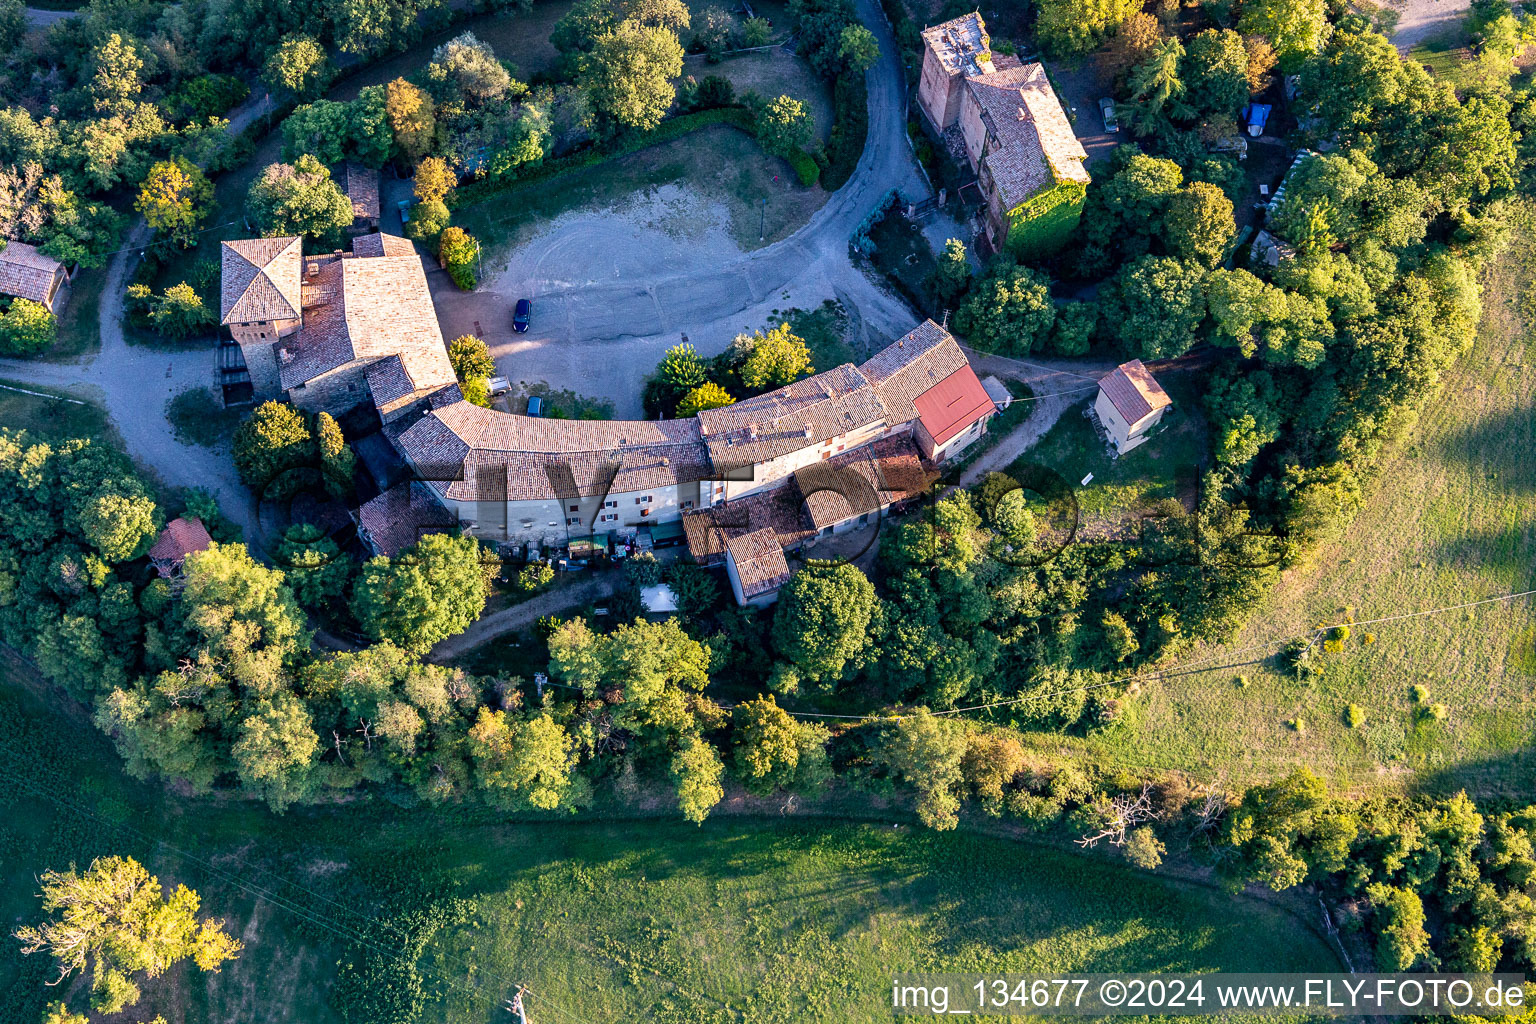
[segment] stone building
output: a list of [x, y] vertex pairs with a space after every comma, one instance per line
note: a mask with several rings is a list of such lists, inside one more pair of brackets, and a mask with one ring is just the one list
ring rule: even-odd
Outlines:
[[222, 242], [221, 319], [241, 347], [257, 401], [285, 396], [301, 408], [338, 414], [371, 400], [386, 423], [434, 391], [457, 384], [433, 307], [421, 259], [406, 239], [374, 233], [353, 239], [353, 251], [303, 257], [300, 238], [253, 239]]
[[45, 255], [33, 245], [9, 240], [0, 251], [0, 293], [30, 300], [45, 306], [50, 313], [57, 314], [67, 301], [70, 290], [70, 276], [63, 264]]
[[925, 30], [923, 67], [918, 92], [918, 106], [933, 131], [976, 172], [978, 185], [986, 203], [985, 229], [989, 246], [998, 251], [1016, 231], [1015, 245], [1049, 247], [1076, 224], [1090, 177], [1084, 165], [1087, 155], [1078, 140], [1041, 64], [992, 53], [983, 18], [975, 12]]

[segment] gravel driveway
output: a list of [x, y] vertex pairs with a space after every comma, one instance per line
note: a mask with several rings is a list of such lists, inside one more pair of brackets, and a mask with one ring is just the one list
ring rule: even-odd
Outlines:
[[1399, 51], [1405, 54], [1414, 46], [1445, 33], [1465, 17], [1470, 10], [1470, 0], [1389, 0], [1388, 6], [1400, 15], [1392, 40]]

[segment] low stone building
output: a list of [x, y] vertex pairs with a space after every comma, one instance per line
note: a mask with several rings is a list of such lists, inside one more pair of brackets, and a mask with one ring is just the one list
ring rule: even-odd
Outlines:
[[933, 131], [963, 153], [974, 172], [987, 206], [985, 223], [988, 244], [997, 251], [1010, 242], [1021, 249], [1050, 249], [1077, 224], [1090, 176], [1083, 164], [1088, 159], [1040, 63], [1021, 64], [1014, 56], [992, 54], [985, 23], [977, 11], [924, 30], [924, 62], [918, 90], [918, 106]]
[[766, 606], [775, 602], [779, 591], [789, 580], [790, 574], [783, 550], [774, 531], [768, 527], [754, 532], [729, 538], [726, 543], [725, 567], [734, 597], [740, 605]]
[[1100, 380], [1094, 410], [1117, 454], [1124, 454], [1148, 440], [1150, 431], [1159, 423], [1172, 403], [1171, 399], [1138, 358], [1123, 364]]
[[148, 554], [151, 563], [162, 578], [172, 579], [179, 576], [187, 557], [209, 548], [212, 543], [211, 537], [199, 519], [194, 517], [182, 516], [168, 524], [161, 532]]
[[351, 162], [346, 162], [339, 173], [332, 176], [338, 181], [351, 204], [354, 217], [352, 225], [348, 229], [348, 234], [359, 235], [378, 231], [381, 210], [380, 195], [380, 171]]
[[0, 251], [0, 293], [40, 303], [51, 313], [58, 314], [68, 299], [71, 280], [67, 269], [62, 263], [45, 255], [32, 245], [9, 240]]

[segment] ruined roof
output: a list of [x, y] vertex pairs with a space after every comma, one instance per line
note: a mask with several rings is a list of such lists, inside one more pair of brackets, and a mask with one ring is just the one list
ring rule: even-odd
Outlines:
[[382, 256], [366, 258], [331, 257], [309, 261], [303, 288], [304, 320], [297, 334], [278, 343], [280, 385], [288, 390], [355, 360], [399, 358], [416, 389], [448, 384], [456, 380], [443, 340], [421, 262], [417, 256]]
[[354, 219], [368, 219], [377, 220], [380, 215], [380, 199], [379, 194], [380, 176], [378, 171], [352, 162], [347, 162], [340, 177], [343, 191], [351, 202]]
[[357, 518], [360, 534], [376, 553], [393, 557], [417, 542], [426, 533], [442, 532], [456, 528], [458, 524], [456, 516], [442, 505], [427, 486], [417, 480], [407, 480], [396, 484], [359, 508]]
[[925, 44], [935, 55], [948, 74], [986, 74], [993, 70], [990, 60], [990, 40], [987, 35], [984, 21], [978, 12], [972, 12], [924, 30], [921, 34]]
[[789, 579], [790, 573], [776, 534], [771, 528], [764, 528], [754, 532], [728, 538], [725, 545], [735, 568], [744, 596], [750, 598], [782, 587]]
[[166, 525], [149, 552], [149, 559], [158, 566], [172, 567], [180, 564], [190, 555], [207, 549], [213, 542], [199, 518], [183, 516]]
[[882, 350], [858, 368], [870, 382], [884, 406], [890, 423], [904, 423], [920, 417], [915, 402], [918, 397], [968, 363], [964, 354], [949, 333], [931, 320], [926, 320], [900, 339]]
[[300, 237], [288, 237], [232, 240], [221, 242], [221, 324], [293, 319], [300, 317], [302, 248]]
[[1171, 399], [1138, 358], [1121, 365], [1099, 381], [1099, 387], [1127, 424], [1134, 424], [1159, 409], [1171, 405]]
[[352, 243], [353, 252], [358, 256], [365, 257], [394, 256], [417, 256], [414, 244], [407, 239], [387, 233], [376, 232], [355, 237]]
[[6, 294], [46, 304], [56, 275], [63, 268], [61, 263], [41, 253], [35, 246], [11, 240], [0, 253], [0, 293]]
[[983, 158], [1006, 208], [1011, 210], [1055, 181], [1076, 181], [1086, 185], [1091, 178], [1083, 164], [1088, 155], [1076, 137], [1041, 64], [1036, 62], [992, 73], [972, 76], [966, 79], [971, 93], [979, 104], [983, 121], [998, 144]]
[[995, 404], [969, 365], [962, 366], [919, 396], [915, 403], [922, 425], [936, 445], [943, 445], [967, 429], [980, 419], [995, 412]]
[[851, 364], [845, 364], [759, 396], [719, 408], [701, 411], [697, 418], [717, 470], [751, 464], [759, 464], [885, 419], [885, 410], [867, 378]]

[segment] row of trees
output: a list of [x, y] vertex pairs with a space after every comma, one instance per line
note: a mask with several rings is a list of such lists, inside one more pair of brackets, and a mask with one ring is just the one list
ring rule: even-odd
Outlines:
[[785, 322], [767, 330], [739, 334], [725, 351], [708, 361], [697, 354], [691, 345], [684, 343], [670, 348], [644, 386], [643, 399], [647, 415], [690, 417], [704, 410], [729, 405], [741, 398], [754, 396], [786, 385], [815, 372], [809, 347]]

